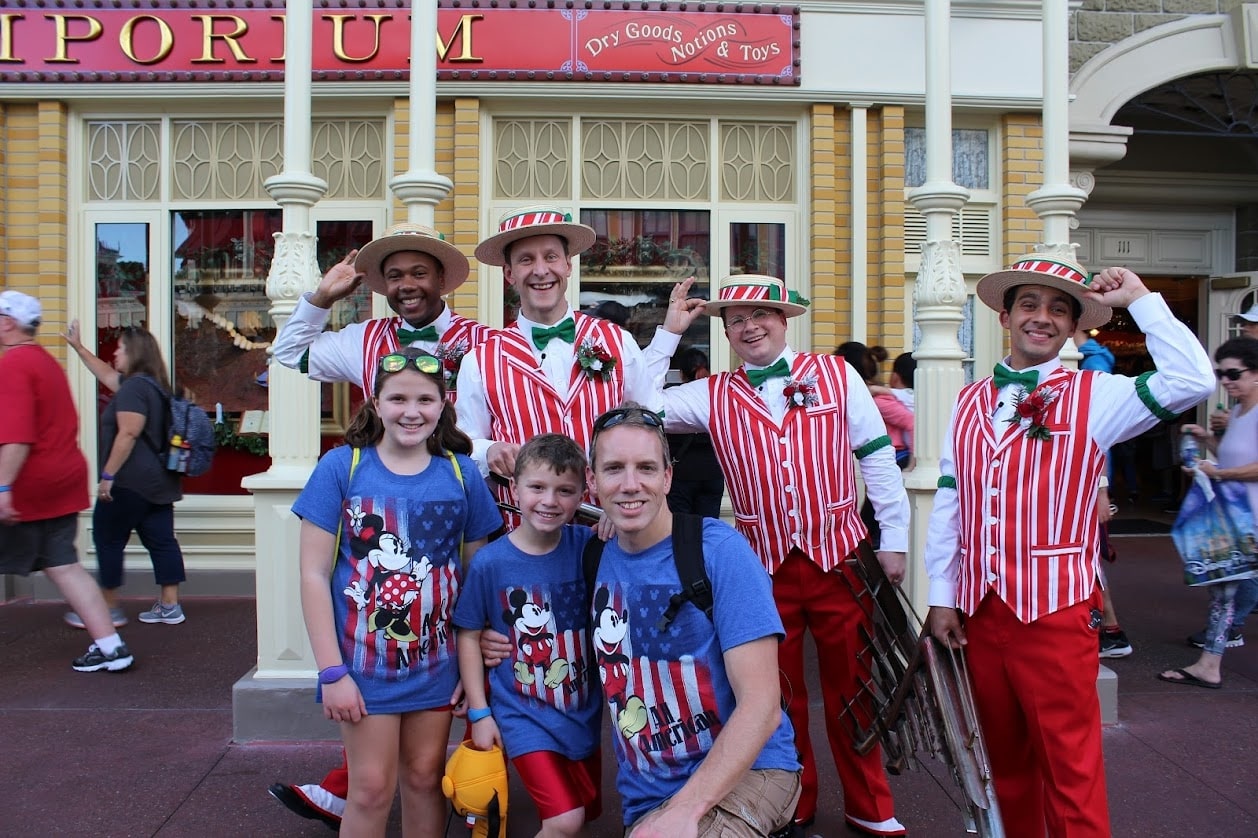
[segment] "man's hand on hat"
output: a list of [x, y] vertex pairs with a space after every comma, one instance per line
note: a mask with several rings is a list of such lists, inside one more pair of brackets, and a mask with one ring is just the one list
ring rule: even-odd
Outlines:
[[1150, 293], [1140, 277], [1132, 271], [1124, 267], [1107, 267], [1095, 275], [1087, 293], [1093, 299], [1105, 305], [1116, 307], [1127, 307], [1137, 299]]
[[311, 303], [317, 307], [327, 309], [338, 301], [347, 297], [359, 287], [365, 278], [365, 274], [357, 272], [353, 265], [359, 250], [355, 249], [348, 252], [342, 260], [334, 265], [326, 272], [310, 299]]
[[670, 300], [663, 325], [665, 330], [679, 335], [684, 333], [704, 311], [705, 300], [698, 298], [689, 298], [689, 292], [695, 281], [695, 277], [690, 277], [675, 285], [670, 294]]

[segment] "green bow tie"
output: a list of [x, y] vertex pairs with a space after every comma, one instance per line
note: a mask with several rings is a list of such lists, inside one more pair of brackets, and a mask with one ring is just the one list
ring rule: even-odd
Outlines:
[[789, 377], [790, 367], [785, 357], [778, 359], [774, 364], [768, 367], [759, 369], [745, 368], [745, 372], [752, 386], [759, 387], [770, 378], [781, 377]]
[[431, 324], [422, 328], [413, 330], [400, 325], [397, 330], [397, 338], [400, 344], [405, 346], [417, 341], [426, 341], [435, 342], [440, 339], [435, 326]]
[[1038, 370], [1030, 370], [1022, 372], [1016, 372], [999, 363], [993, 368], [993, 383], [997, 391], [1008, 385], [1013, 384], [1020, 385], [1029, 392], [1035, 389], [1038, 384]]
[[575, 342], [575, 321], [571, 318], [567, 318], [555, 326], [549, 327], [532, 327], [532, 338], [534, 343], [539, 350], [544, 350], [552, 338], [559, 338], [570, 344]]

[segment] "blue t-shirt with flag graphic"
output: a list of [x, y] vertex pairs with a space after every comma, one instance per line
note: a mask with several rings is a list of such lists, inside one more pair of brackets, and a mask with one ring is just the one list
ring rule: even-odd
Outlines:
[[[657, 622], [680, 586], [670, 537], [636, 555], [624, 552], [615, 539], [606, 545], [595, 583], [592, 614], [592, 644], [612, 722], [618, 766], [617, 788], [622, 798], [624, 822], [630, 824], [677, 792], [702, 762], [733, 711], [736, 701], [724, 667], [724, 652], [751, 641], [785, 634], [772, 595], [771, 581], [745, 539], [726, 524], [714, 519], [703, 519], [704, 563], [711, 582], [714, 609], [712, 621], [691, 604], [684, 605], [666, 631], [658, 631]], [[780, 722], [752, 766], [756, 769], [799, 770], [789, 718], [780, 710]]]
[[331, 574], [333, 612], [343, 659], [359, 688], [370, 714], [390, 714], [447, 706], [458, 680], [457, 652], [450, 618], [462, 582], [460, 544], [485, 538], [502, 524], [499, 511], [472, 459], [456, 454], [464, 481], [459, 480], [448, 457], [436, 455], [421, 474], [405, 476], [394, 474], [383, 465], [374, 447], [364, 449], [351, 481], [352, 448], [346, 446], [330, 450], [319, 462], [292, 509], [297, 516], [332, 534], [340, 530], [339, 552]]
[[588, 600], [582, 566], [582, 551], [594, 532], [586, 526], [564, 526], [558, 547], [544, 555], [531, 555], [520, 550], [507, 538], [500, 538], [479, 551], [467, 571], [462, 592], [454, 612], [454, 624], [461, 629], [479, 630], [487, 626], [509, 637], [514, 653], [489, 671], [490, 685], [489, 701], [507, 753], [514, 758], [535, 751], [552, 751], [572, 760], [582, 760], [596, 752], [600, 742], [601, 699], [591, 685], [588, 657], [586, 608]]

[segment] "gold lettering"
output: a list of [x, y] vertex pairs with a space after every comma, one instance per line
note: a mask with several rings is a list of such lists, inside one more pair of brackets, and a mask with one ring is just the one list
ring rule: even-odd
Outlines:
[[280, 55], [274, 60], [278, 63], [284, 63], [285, 59], [286, 41], [286, 26], [287, 20], [285, 15], [272, 15], [271, 19], [280, 23], [280, 31], [279, 42], [282, 49]]
[[440, 37], [440, 33], [437, 33], [436, 45], [438, 60], [445, 61], [454, 42], [461, 38], [462, 44], [462, 51], [459, 56], [448, 59], [452, 62], [459, 62], [482, 63], [484, 59], [473, 55], [472, 38], [473, 31], [472, 26], [474, 21], [484, 19], [482, 15], [465, 14], [461, 16], [458, 26], [447, 41], [443, 44]]
[[[132, 61], [138, 64], [147, 65], [156, 64], [169, 56], [173, 48], [174, 42], [174, 36], [170, 26], [165, 20], [151, 15], [140, 15], [128, 19], [119, 33], [119, 44], [124, 54]], [[139, 57], [135, 54], [134, 33], [141, 22], [150, 22], [157, 25], [160, 35], [159, 44], [157, 50], [151, 58], [145, 59]]]
[[13, 54], [13, 29], [15, 20], [24, 20], [24, 15], [7, 13], [0, 15], [0, 61], [7, 62], [21, 62]]
[[[103, 27], [99, 21], [92, 17], [84, 15], [45, 15], [46, 19], [54, 20], [56, 31], [56, 51], [54, 56], [48, 59], [49, 63], [79, 63], [79, 59], [68, 58], [67, 47], [69, 42], [90, 42], [100, 37]], [[88, 31], [84, 34], [72, 36], [69, 32], [69, 25], [71, 21], [80, 21], [88, 23]]]
[[[250, 58], [236, 41], [248, 31], [248, 24], [236, 15], [192, 15], [192, 19], [201, 21], [203, 29], [203, 51], [200, 58], [193, 59], [191, 63], [225, 63], [225, 59], [214, 57], [214, 40], [221, 40], [227, 45], [238, 63], [256, 63], [256, 59]], [[217, 21], [225, 21], [236, 24], [234, 31], [223, 33], [215, 33], [214, 26]]]
[[382, 21], [391, 19], [393, 15], [383, 14], [368, 14], [363, 17], [374, 25], [374, 42], [371, 50], [367, 55], [360, 57], [351, 57], [344, 48], [344, 31], [346, 22], [357, 17], [356, 15], [324, 15], [324, 19], [331, 20], [333, 24], [333, 47], [335, 56], [340, 60], [347, 62], [367, 62], [377, 56], [379, 50]]

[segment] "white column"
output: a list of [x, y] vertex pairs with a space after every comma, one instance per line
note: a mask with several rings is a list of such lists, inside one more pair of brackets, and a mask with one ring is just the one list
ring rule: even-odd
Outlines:
[[1027, 196], [1027, 203], [1043, 221], [1044, 235], [1042, 251], [1073, 259], [1074, 248], [1070, 243], [1070, 228], [1078, 210], [1087, 199], [1087, 192], [1071, 185], [1069, 175], [1068, 68], [1068, 0], [1043, 0], [1042, 8], [1043, 68], [1043, 113], [1044, 179], [1042, 187]]
[[435, 63], [437, 20], [437, 4], [432, 0], [413, 0], [411, 14], [411, 68], [409, 92], [409, 106], [410, 120], [408, 142], [409, 170], [391, 179], [389, 187], [407, 208], [408, 222], [434, 227], [435, 205], [448, 196], [453, 188], [452, 180], [435, 171], [436, 78]]
[[950, 78], [950, 0], [926, 0], [926, 182], [910, 192], [908, 199], [926, 218], [926, 239], [914, 291], [915, 320], [922, 334], [914, 355], [918, 362], [915, 378], [915, 468], [904, 476], [912, 508], [909, 569], [904, 587], [918, 613], [924, 617], [928, 586], [922, 558], [939, 474], [939, 456], [951, 409], [964, 380], [962, 361], [966, 355], [957, 338], [967, 292], [961, 269], [959, 244], [952, 239], [952, 219], [969, 198], [969, 192], [952, 181], [952, 128]]
[[852, 310], [850, 330], [848, 339], [863, 342], [868, 341], [868, 167], [868, 142], [867, 121], [869, 105], [865, 103], [852, 103], [851, 108], [851, 178], [850, 201], [851, 212], [850, 238], [852, 281]]
[[[257, 667], [237, 682], [232, 691], [236, 739], [301, 738], [332, 733], [311, 698], [316, 667], [306, 636], [299, 596], [298, 545], [299, 524], [290, 508], [312, 470], [319, 453], [320, 400], [319, 385], [298, 372], [273, 363], [268, 368], [269, 445], [273, 463], [267, 472], [247, 477], [241, 484], [254, 494], [258, 654]], [[282, 230], [275, 235], [275, 252], [266, 286], [273, 320], [280, 329], [293, 311], [302, 293], [315, 288], [320, 278], [316, 257], [316, 238], [309, 209], [326, 193], [327, 183], [311, 174], [312, 0], [289, 0], [286, 9], [284, 134], [284, 172], [267, 180], [264, 186], [282, 208]]]

